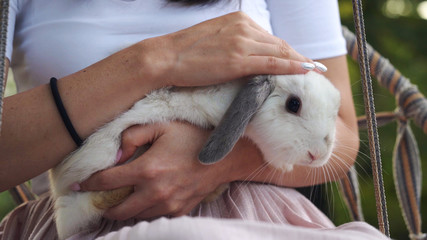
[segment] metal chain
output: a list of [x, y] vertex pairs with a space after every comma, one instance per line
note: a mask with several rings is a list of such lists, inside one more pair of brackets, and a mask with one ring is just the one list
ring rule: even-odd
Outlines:
[[5, 60], [6, 60], [5, 55], [6, 50], [7, 34], [8, 20], [9, 0], [1, 0], [0, 5], [1, 9], [0, 10], [0, 16], [1, 20], [0, 25], [0, 136], [1, 134], [2, 117], [3, 107], [3, 98], [5, 90], [6, 77]]
[[390, 237], [385, 193], [382, 172], [382, 167], [380, 150], [376, 119], [373, 93], [369, 62], [367, 51], [365, 31], [362, 6], [361, 0], [353, 0], [353, 12], [356, 31], [356, 36], [358, 45], [359, 59], [359, 66], [362, 79], [362, 83], [365, 107], [365, 111], [367, 120], [370, 154], [372, 169], [375, 192], [379, 230], [387, 236]]

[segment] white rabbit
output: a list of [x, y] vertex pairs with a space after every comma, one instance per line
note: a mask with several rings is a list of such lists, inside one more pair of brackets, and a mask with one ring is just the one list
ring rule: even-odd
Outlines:
[[216, 127], [207, 143], [199, 155], [200, 162], [207, 164], [213, 163], [221, 159], [231, 150], [238, 139], [243, 135], [254, 141], [263, 154], [265, 160], [275, 168], [289, 172], [295, 164], [317, 167], [326, 163], [331, 155], [335, 137], [335, 123], [340, 103], [340, 93], [323, 75], [312, 72], [302, 75], [285, 75], [281, 76], [267, 75], [253, 77], [246, 85], [243, 80], [209, 87], [189, 88], [167, 88], [154, 91], [138, 102], [129, 110], [91, 135], [80, 148], [71, 154], [60, 164], [51, 171], [51, 189], [55, 204], [55, 217], [59, 238], [64, 239], [78, 232], [86, 230], [99, 221], [105, 209], [118, 203], [134, 190], [130, 187], [115, 191], [99, 192], [75, 192], [70, 190], [70, 185], [76, 182], [81, 182], [97, 171], [114, 166], [117, 151], [121, 145], [121, 132], [134, 124], [146, 124], [163, 121], [184, 120], [201, 127]]

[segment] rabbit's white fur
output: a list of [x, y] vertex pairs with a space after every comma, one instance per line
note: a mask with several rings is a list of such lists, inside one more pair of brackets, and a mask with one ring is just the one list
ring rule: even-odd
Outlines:
[[[217, 126], [222, 117], [242, 85], [242, 80], [210, 87], [190, 88], [167, 88], [154, 91], [138, 102], [129, 110], [91, 135], [80, 148], [71, 154], [60, 164], [51, 171], [51, 189], [55, 203], [55, 218], [60, 240], [87, 229], [90, 225], [99, 221], [104, 211], [97, 208], [92, 204], [92, 192], [74, 192], [70, 190], [70, 185], [76, 182], [81, 182], [88, 178], [91, 174], [114, 165], [117, 152], [121, 143], [121, 132], [134, 124], [146, 124], [165, 121], [184, 120], [201, 127], [208, 127]], [[340, 102], [339, 93], [329, 81], [321, 75], [310, 71], [306, 75], [269, 76], [271, 80], [275, 82], [275, 88], [251, 121], [244, 135], [254, 141], [261, 150], [266, 161], [274, 167], [287, 171], [291, 170], [294, 164], [317, 166], [323, 165], [330, 158], [335, 132], [335, 122]], [[301, 100], [302, 107], [298, 115], [288, 113], [285, 106], [286, 100], [290, 95], [298, 96]], [[321, 158], [312, 162], [307, 151]]]

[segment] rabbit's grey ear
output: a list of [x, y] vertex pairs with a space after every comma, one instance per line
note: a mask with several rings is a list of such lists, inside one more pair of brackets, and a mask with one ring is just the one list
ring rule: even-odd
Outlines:
[[269, 76], [267, 75], [261, 75], [253, 78], [241, 89], [227, 110], [218, 126], [214, 130], [207, 142], [199, 154], [199, 161], [204, 164], [212, 164], [224, 158], [232, 149], [237, 141], [243, 134], [247, 125], [252, 117], [259, 109], [266, 99], [274, 89], [274, 85]]

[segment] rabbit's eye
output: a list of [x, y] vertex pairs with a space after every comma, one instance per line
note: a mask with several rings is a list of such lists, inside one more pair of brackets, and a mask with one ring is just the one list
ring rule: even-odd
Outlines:
[[288, 98], [286, 102], [286, 110], [291, 113], [293, 114], [297, 114], [299, 111], [301, 107], [301, 101], [298, 97], [294, 96], [292, 96]]

